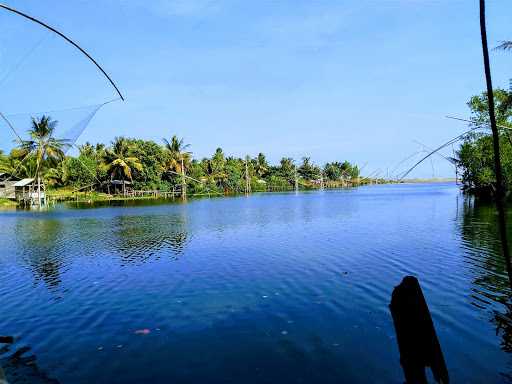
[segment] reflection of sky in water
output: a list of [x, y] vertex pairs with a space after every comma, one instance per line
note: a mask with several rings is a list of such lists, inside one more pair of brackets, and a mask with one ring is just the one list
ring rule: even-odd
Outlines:
[[[292, 194], [258, 194], [248, 197], [195, 200], [187, 204], [152, 205], [120, 208], [74, 209], [59, 208], [48, 213], [10, 212], [0, 213], [0, 292], [5, 314], [0, 320], [0, 333], [12, 334], [20, 338], [14, 347], [29, 345], [37, 356], [40, 369], [64, 382], [138, 382], [142, 381], [187, 382], [401, 382], [402, 377], [392, 321], [387, 307], [392, 289], [406, 273], [418, 275], [434, 318], [453, 382], [502, 382], [510, 367], [507, 342], [506, 276], [496, 246], [492, 209], [472, 206], [450, 185], [389, 185], [348, 190]], [[150, 328], [149, 335], [134, 335], [136, 329]], [[496, 336], [497, 322], [506, 328]]]

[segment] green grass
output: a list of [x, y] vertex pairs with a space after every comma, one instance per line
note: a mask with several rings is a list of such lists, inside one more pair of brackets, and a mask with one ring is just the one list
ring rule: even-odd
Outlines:
[[18, 204], [14, 201], [8, 199], [2, 198], [0, 198], [0, 208], [7, 208], [16, 207], [17, 205]]
[[106, 193], [94, 191], [90, 191], [86, 192], [83, 191], [75, 192], [75, 189], [71, 187], [63, 187], [61, 188], [51, 189], [47, 191], [47, 195], [50, 200], [57, 201], [71, 201], [91, 203], [94, 202], [113, 201], [130, 200], [151, 200], [156, 199], [152, 196], [139, 196], [135, 197], [131, 196], [127, 197], [116, 195], [110, 195]]

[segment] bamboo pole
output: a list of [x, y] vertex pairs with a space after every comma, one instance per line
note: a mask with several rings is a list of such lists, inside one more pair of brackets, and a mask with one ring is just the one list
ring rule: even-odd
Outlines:
[[485, 12], [485, 0], [480, 0], [480, 25], [485, 76], [486, 81], [490, 123], [493, 137], [493, 142], [494, 158], [496, 178], [496, 196], [495, 200], [498, 213], [498, 221], [500, 237], [503, 255], [505, 259], [510, 284], [512, 288], [512, 270], [508, 245], [507, 232], [505, 209], [505, 195], [500, 155], [499, 133], [497, 127], [495, 116], [495, 111], [492, 82], [488, 49]]
[[247, 195], [251, 193], [251, 189], [250, 178], [248, 168], [249, 156], [246, 156], [245, 163], [245, 184], [245, 191], [246, 195]]
[[186, 199], [186, 186], [185, 171], [184, 166], [183, 153], [181, 156], [181, 165], [182, 183], [182, 199]]

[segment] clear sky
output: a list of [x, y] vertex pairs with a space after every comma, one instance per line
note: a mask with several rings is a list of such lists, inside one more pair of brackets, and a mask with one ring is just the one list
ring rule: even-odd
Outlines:
[[[126, 96], [126, 101], [109, 104], [101, 109], [78, 141], [108, 142], [120, 134], [158, 140], [175, 134], [186, 139], [197, 158], [209, 155], [220, 145], [227, 154], [239, 155], [265, 153], [273, 163], [283, 156], [300, 157], [307, 155], [319, 164], [332, 160], [348, 160], [366, 166], [364, 174], [380, 169], [382, 175], [404, 158], [421, 149], [416, 140], [433, 147], [464, 131], [466, 125], [443, 118], [448, 114], [469, 117], [466, 100], [485, 89], [478, 20], [478, 0], [388, 0], [374, 1], [310, 0], [87, 0], [2, 0], [7, 4], [40, 18], [75, 39], [103, 65]], [[0, 11], [0, 111], [7, 114], [54, 110], [99, 103], [115, 97], [115, 92], [90, 62], [63, 41], [16, 16]], [[512, 40], [512, 3], [504, 1], [488, 1], [488, 28], [490, 45], [495, 46], [502, 40]], [[512, 53], [492, 51], [491, 56], [495, 86], [508, 87], [512, 71]], [[436, 157], [434, 162], [425, 164], [412, 176], [453, 176], [453, 166]], [[18, 65], [27, 52], [31, 54]]]

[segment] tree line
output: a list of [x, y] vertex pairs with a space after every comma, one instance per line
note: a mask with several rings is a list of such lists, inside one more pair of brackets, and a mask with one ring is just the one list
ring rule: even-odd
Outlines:
[[189, 144], [185, 144], [183, 139], [174, 136], [159, 143], [150, 140], [122, 137], [116, 137], [108, 146], [102, 143], [92, 144], [88, 142], [78, 147], [79, 153], [75, 156], [65, 155], [71, 144], [67, 140], [55, 138], [54, 133], [58, 122], [46, 115], [39, 118], [33, 118], [28, 140], [20, 140], [17, 146], [8, 154], [0, 153], [0, 171], [20, 178], [33, 176], [45, 185], [55, 188], [68, 186], [78, 189], [102, 190], [114, 180], [128, 182], [134, 190], [180, 191], [197, 194], [206, 193], [241, 193], [251, 191], [284, 190], [294, 188], [297, 183], [302, 188], [313, 188], [319, 186], [321, 182], [332, 183], [336, 186], [359, 178], [359, 168], [347, 161], [339, 162], [330, 162], [321, 167], [313, 163], [309, 157], [303, 157], [299, 163], [289, 157], [283, 157], [278, 164], [271, 165], [262, 152], [255, 157], [241, 158], [227, 155], [218, 147], [211, 157], [199, 159], [194, 158]]

